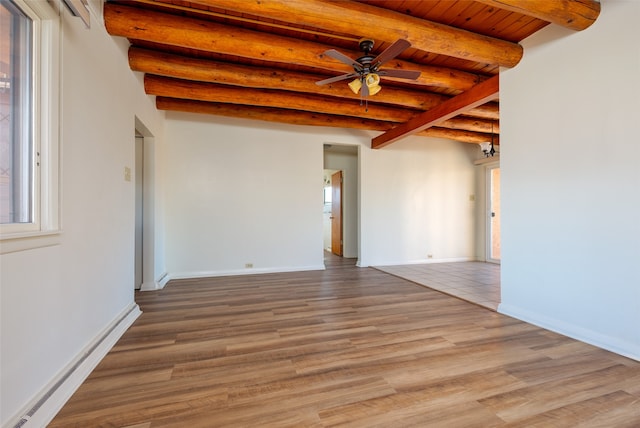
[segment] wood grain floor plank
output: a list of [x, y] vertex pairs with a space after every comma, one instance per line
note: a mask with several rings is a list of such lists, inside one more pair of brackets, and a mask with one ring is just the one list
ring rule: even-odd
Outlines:
[[640, 427], [640, 363], [426, 288], [375, 269], [354, 267], [353, 260], [327, 257], [327, 270], [213, 278], [196, 278], [170, 282], [162, 291], [136, 293], [136, 300], [144, 312], [96, 368], [51, 423], [50, 427], [118, 427], [141, 428], [176, 427], [400, 427], [601, 426]]
[[320, 411], [321, 420], [325, 427], [342, 426], [381, 427], [430, 426], [439, 427], [491, 427], [505, 425], [503, 421], [491, 411], [474, 400], [466, 400], [449, 403], [439, 393], [419, 391], [397, 394], [332, 408]]
[[640, 413], [640, 400], [621, 391], [617, 391], [612, 393], [603, 395], [557, 408], [508, 425], [510, 427], [518, 427], [525, 426], [534, 428], [559, 427], [574, 427], [579, 426], [584, 428], [595, 427], [638, 428]]
[[479, 400], [482, 404], [492, 409], [499, 416], [506, 421], [513, 422], [556, 409], [615, 392], [623, 388], [627, 385], [637, 384], [640, 380], [640, 373], [630, 374], [624, 365], [615, 365], [610, 367], [549, 382], [542, 383], [506, 393]]
[[234, 426], [241, 427], [262, 427], [297, 428], [301, 427], [316, 428], [323, 428], [316, 411], [313, 409], [297, 409], [288, 411], [274, 412], [264, 409], [262, 411], [251, 409], [242, 409], [242, 412], [224, 411], [205, 409], [203, 411], [177, 417], [162, 418], [154, 421], [153, 428], [204, 428]]

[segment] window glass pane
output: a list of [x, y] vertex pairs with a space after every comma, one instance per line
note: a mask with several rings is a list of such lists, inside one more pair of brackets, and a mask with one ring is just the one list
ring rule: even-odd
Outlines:
[[0, 224], [33, 222], [33, 142], [32, 125], [32, 60], [33, 54], [32, 31], [32, 21], [18, 8], [13, 3], [3, 1], [0, 5]]

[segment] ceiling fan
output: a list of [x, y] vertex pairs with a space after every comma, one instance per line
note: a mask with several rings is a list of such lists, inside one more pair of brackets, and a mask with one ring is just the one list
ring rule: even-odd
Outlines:
[[381, 89], [379, 84], [381, 76], [415, 80], [420, 76], [420, 71], [388, 69], [380, 69], [381, 66], [394, 58], [410, 46], [410, 44], [407, 40], [399, 39], [377, 56], [370, 55], [374, 45], [374, 41], [369, 39], [362, 39], [359, 43], [360, 50], [364, 52], [364, 55], [354, 60], [334, 49], [327, 50], [324, 54], [353, 67], [354, 72], [341, 75], [315, 82], [318, 86], [352, 78], [356, 78], [348, 84], [351, 90], [356, 94], [361, 90], [361, 95], [364, 97], [378, 93]]

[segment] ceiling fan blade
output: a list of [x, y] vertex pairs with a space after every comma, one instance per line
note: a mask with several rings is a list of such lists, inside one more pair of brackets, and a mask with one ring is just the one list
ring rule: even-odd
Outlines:
[[390, 46], [374, 59], [373, 62], [374, 66], [373, 67], [375, 70], [378, 67], [394, 58], [405, 50], [412, 45], [408, 41], [403, 39], [399, 39]]
[[345, 55], [334, 49], [331, 49], [324, 52], [324, 55], [331, 57], [353, 67], [357, 70], [362, 70], [362, 65], [349, 57]]
[[359, 75], [356, 73], [349, 73], [330, 78], [315, 82], [319, 86], [332, 83], [339, 81], [348, 79], [353, 77], [357, 77]]
[[398, 78], [415, 80], [419, 77], [421, 73], [420, 71], [406, 70], [384, 69], [386, 70], [379, 70], [378, 73], [380, 76], [393, 77]]

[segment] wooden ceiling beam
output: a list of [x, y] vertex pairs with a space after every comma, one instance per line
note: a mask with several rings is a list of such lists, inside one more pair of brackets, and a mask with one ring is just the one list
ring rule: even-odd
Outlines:
[[227, 0], [191, 0], [192, 4], [226, 9], [299, 25], [303, 25], [338, 33], [351, 34], [358, 36], [383, 40], [391, 43], [401, 38], [409, 41], [414, 48], [425, 51], [483, 63], [511, 67], [515, 66], [522, 58], [523, 50], [519, 44], [490, 37], [369, 5], [351, 1], [305, 0], [271, 0], [249, 1]]
[[[275, 107], [352, 117], [399, 123], [407, 122], [418, 113], [414, 110], [395, 108], [388, 106], [370, 104], [366, 107], [356, 100], [352, 102], [339, 102], [329, 97], [300, 94], [287, 91], [269, 90], [256, 88], [249, 90], [243, 88], [157, 76], [146, 74], [144, 80], [144, 86], [147, 94], [166, 97], [222, 103], [245, 105], [249, 99], [251, 104], [263, 107]], [[462, 116], [444, 121], [438, 125], [445, 128], [488, 133], [493, 129], [497, 134], [497, 123], [493, 121]]]
[[152, 95], [194, 100], [235, 104], [249, 104], [265, 107], [280, 107], [285, 106], [290, 109], [365, 118], [382, 118], [394, 122], [404, 122], [412, 118], [416, 112], [406, 109], [398, 109], [390, 107], [369, 104], [367, 109], [357, 101], [351, 102], [332, 102], [329, 98], [316, 95], [305, 95], [292, 92], [262, 89], [254, 89], [248, 90], [236, 87], [162, 77], [147, 74], [144, 78], [144, 86], [147, 94]]
[[470, 90], [448, 100], [436, 107], [426, 112], [419, 114], [407, 122], [392, 129], [374, 138], [371, 145], [372, 148], [380, 148], [409, 135], [414, 134], [430, 127], [437, 125], [474, 107], [495, 99], [499, 96], [499, 74], [480, 84]]
[[601, 7], [600, 2], [596, 0], [555, 0], [551, 1], [517, 0], [476, 0], [486, 4], [495, 7], [530, 16], [562, 26], [573, 30], [580, 31], [585, 29], [595, 22], [600, 13]]
[[[134, 40], [140, 40], [236, 56], [270, 62], [299, 65], [329, 71], [339, 75], [343, 70], [349, 71], [347, 65], [324, 55], [324, 52], [332, 47], [312, 42], [249, 30], [238, 27], [231, 27], [210, 21], [179, 16], [107, 2], [104, 6], [104, 17], [106, 29], [110, 35], [124, 37]], [[420, 65], [398, 60], [387, 64], [386, 69], [419, 70], [421, 75], [413, 84], [465, 91], [485, 79], [477, 75], [443, 67]], [[346, 51], [343, 53], [357, 57], [362, 53]], [[238, 3], [243, 5], [251, 3], [247, 1]]]
[[[257, 69], [253, 67], [188, 57], [146, 49], [131, 47], [129, 51], [129, 63], [132, 70], [162, 76], [182, 79], [238, 86], [249, 88], [275, 89], [323, 95], [356, 100], [360, 100], [360, 95], [354, 94], [344, 81], [319, 87], [314, 83], [324, 77], [302, 73], [279, 70]], [[444, 95], [394, 87], [383, 82], [383, 90], [369, 99], [369, 103], [381, 103], [421, 110], [428, 110], [450, 98]], [[468, 111], [467, 116], [497, 120], [499, 116], [498, 104], [493, 103]]]
[[[267, 107], [261, 107], [171, 98], [159, 96], [156, 100], [156, 107], [161, 110], [213, 115], [217, 116], [232, 117], [253, 120], [259, 120], [294, 125], [335, 127], [349, 129], [358, 129], [372, 131], [385, 131], [392, 128], [394, 124], [390, 122], [380, 121], [369, 119], [340, 116], [328, 114], [307, 112], [287, 109]], [[468, 143], [479, 143], [489, 141], [491, 137], [490, 134], [434, 127], [421, 132], [415, 135], [427, 137], [448, 139]]]

